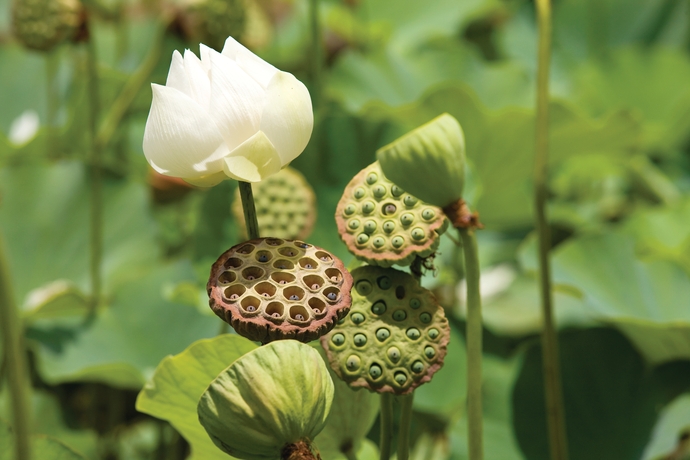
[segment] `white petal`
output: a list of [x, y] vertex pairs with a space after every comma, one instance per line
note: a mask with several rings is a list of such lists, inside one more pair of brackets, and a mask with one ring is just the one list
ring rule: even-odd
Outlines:
[[263, 132], [258, 132], [245, 142], [232, 151], [225, 159], [224, 170], [226, 175], [234, 179], [249, 182], [258, 182], [273, 174], [277, 173], [282, 167], [280, 158], [274, 146]]
[[185, 50], [184, 59], [184, 66], [185, 70], [191, 90], [191, 97], [204, 108], [208, 108], [210, 100], [210, 83], [208, 73], [204, 68], [200, 60], [194, 53], [189, 50]]
[[216, 185], [228, 178], [224, 171], [219, 171], [219, 172], [198, 178], [184, 178], [185, 181], [193, 185], [200, 187], [211, 187]]
[[176, 49], [173, 53], [172, 59], [165, 86], [174, 88], [193, 98], [186, 71], [185, 71], [183, 57]]
[[211, 48], [203, 44], [200, 44], [200, 52], [201, 62], [203, 67], [208, 75], [210, 73], [211, 65], [211, 58], [210, 54]]
[[233, 60], [256, 81], [264, 88], [266, 88], [278, 69], [257, 56], [252, 52], [238, 42], [232, 37], [228, 37], [225, 42], [222, 54]]
[[213, 96], [210, 102], [210, 115], [215, 121], [230, 150], [235, 148], [258, 131], [266, 95], [264, 90], [235, 63], [230, 59], [211, 49], [211, 92]]
[[229, 152], [214, 123], [200, 106], [188, 96], [174, 88], [153, 84], [153, 101], [145, 129], [143, 144], [143, 151], [151, 166], [161, 174], [184, 178], [197, 178], [218, 172], [222, 169], [222, 158]]
[[309, 141], [313, 127], [313, 115], [310, 95], [305, 85], [295, 78], [292, 74], [285, 72], [278, 72], [271, 81], [267, 91], [267, 98], [262, 117], [260, 128], [276, 147], [281, 158], [283, 165], [286, 165], [302, 153]]

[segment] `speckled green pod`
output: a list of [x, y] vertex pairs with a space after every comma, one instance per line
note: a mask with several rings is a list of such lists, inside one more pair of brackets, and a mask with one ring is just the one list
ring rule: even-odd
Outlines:
[[321, 345], [326, 351], [331, 366], [338, 376], [353, 387], [363, 387], [375, 392], [389, 392], [397, 394], [409, 394], [418, 386], [430, 380], [433, 374], [442, 367], [450, 335], [448, 322], [442, 309], [431, 292], [423, 288], [411, 275], [394, 269], [369, 266], [357, 268], [352, 272], [354, 283], [352, 307], [348, 316], [332, 331], [321, 338]]
[[438, 247], [440, 240], [439, 236], [445, 231], [448, 225], [441, 208], [426, 204], [391, 182], [382, 172], [377, 161], [356, 175], [347, 186], [338, 204], [335, 217], [340, 235], [350, 251], [358, 258], [375, 265], [389, 267], [394, 264], [403, 266], [408, 265], [414, 260], [415, 256], [426, 257], [432, 254]]
[[78, 25], [82, 6], [78, 0], [13, 0], [12, 17], [13, 34], [25, 47], [39, 51], [49, 51], [60, 43], [68, 39], [73, 35]]
[[[305, 239], [311, 234], [316, 218], [316, 201], [314, 191], [300, 172], [290, 167], [286, 167], [276, 174], [270, 176], [261, 182], [253, 183], [252, 187], [259, 226], [261, 233], [279, 238], [292, 239]], [[232, 208], [233, 213], [239, 223], [241, 231], [246, 235], [245, 220], [238, 188]]]
[[459, 200], [462, 196], [465, 174], [465, 144], [463, 131], [457, 120], [449, 114], [445, 113], [408, 133], [377, 151], [377, 158], [386, 176], [403, 188], [426, 202], [443, 208]]
[[334, 386], [324, 362], [317, 351], [311, 347], [292, 340], [271, 343], [252, 351], [235, 361], [214, 380], [200, 399], [198, 406], [199, 420], [215, 444], [223, 451], [237, 458], [247, 460], [278, 460], [286, 446], [302, 441], [310, 442], [324, 427], [334, 395]]
[[251, 340], [264, 343], [281, 339], [293, 339], [305, 342], [315, 340], [332, 329], [339, 319], [343, 318], [349, 310], [351, 301], [352, 278], [340, 259], [320, 248], [300, 241], [284, 240], [276, 238], [259, 238], [236, 245], [227, 251], [213, 264], [207, 287], [210, 306], [216, 314], [231, 325], [237, 333]]
[[228, 36], [239, 37], [244, 33], [247, 21], [247, 16], [245, 0], [186, 0], [180, 2], [182, 7], [178, 16], [178, 21], [186, 36], [194, 41], [198, 41], [219, 51], [221, 50]]

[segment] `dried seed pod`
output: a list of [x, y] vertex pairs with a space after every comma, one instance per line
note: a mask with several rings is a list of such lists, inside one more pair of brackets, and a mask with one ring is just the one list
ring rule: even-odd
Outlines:
[[321, 338], [321, 343], [327, 354], [331, 366], [338, 376], [353, 387], [363, 387], [375, 392], [389, 392], [397, 394], [409, 394], [418, 386], [430, 380], [433, 374], [442, 367], [450, 335], [450, 330], [442, 308], [438, 304], [432, 293], [422, 287], [411, 275], [394, 269], [371, 266], [365, 266], [352, 271], [354, 282], [352, 307], [348, 316], [332, 331]]
[[273, 238], [259, 238], [236, 245], [221, 255], [213, 265], [207, 287], [210, 305], [214, 312], [233, 327], [237, 333], [252, 340], [264, 343], [280, 339], [294, 339], [304, 342], [314, 340], [331, 330], [339, 319], [343, 318], [349, 310], [351, 302], [352, 277], [338, 258], [325, 250], [303, 242]]
[[[260, 182], [251, 184], [256, 206], [257, 218], [261, 232], [278, 238], [295, 239], [305, 239], [311, 234], [316, 218], [316, 201], [314, 191], [301, 173], [293, 168], [288, 167]], [[242, 232], [246, 232], [244, 215], [238, 188], [232, 208], [233, 213], [239, 223]]]
[[71, 38], [79, 24], [82, 7], [78, 0], [13, 0], [12, 17], [13, 33], [20, 42], [28, 48], [40, 51], [49, 51], [60, 43]]
[[225, 452], [237, 458], [248, 460], [272, 460], [280, 458], [287, 449], [310, 449], [311, 440], [324, 428], [334, 395], [334, 385], [324, 361], [316, 350], [311, 347], [292, 340], [286, 340], [272, 343], [249, 352], [234, 362], [215, 379], [201, 397], [197, 409], [200, 422], [216, 445]]
[[440, 241], [439, 236], [446, 230], [448, 223], [441, 208], [424, 203], [395, 185], [384, 176], [378, 163], [376, 161], [356, 175], [350, 182], [346, 188], [336, 210], [336, 221], [340, 235], [350, 251], [357, 257], [371, 264], [386, 267], [393, 265], [409, 265], [416, 256], [427, 257], [437, 249]]

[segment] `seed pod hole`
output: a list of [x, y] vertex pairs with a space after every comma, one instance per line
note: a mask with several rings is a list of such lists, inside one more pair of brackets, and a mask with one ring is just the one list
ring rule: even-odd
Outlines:
[[401, 386], [403, 386], [407, 380], [407, 375], [403, 372], [396, 372], [394, 375], [394, 379], [397, 384]]
[[365, 296], [371, 293], [372, 291], [372, 284], [367, 280], [361, 280], [356, 283], [356, 289], [359, 294]]
[[354, 324], [358, 325], [364, 322], [366, 320], [365, 319], [364, 315], [358, 312], [356, 312], [351, 314], [351, 319]]
[[291, 283], [296, 280], [295, 276], [289, 273], [283, 272], [275, 272], [271, 274], [271, 279], [277, 283], [282, 285]]
[[224, 290], [224, 297], [231, 301], [235, 301], [245, 293], [246, 289], [242, 284], [237, 284], [229, 287]]
[[421, 332], [416, 328], [412, 327], [412, 328], [407, 329], [406, 333], [407, 337], [411, 339], [412, 340], [416, 340], [421, 336]]
[[427, 358], [430, 359], [434, 358], [436, 354], [436, 350], [431, 346], [427, 346], [424, 350], [424, 353]]
[[331, 256], [327, 253], [322, 251], [317, 251], [315, 254], [316, 257], [320, 260], [324, 262], [330, 262], [333, 260]]
[[296, 321], [304, 322], [309, 320], [310, 316], [307, 310], [304, 306], [300, 305], [295, 305], [290, 308], [290, 318]]
[[243, 263], [241, 259], [237, 258], [230, 258], [225, 261], [224, 266], [227, 268], [239, 268], [242, 264]]
[[347, 358], [346, 364], [346, 368], [350, 371], [353, 371], [358, 370], [361, 364], [361, 361], [359, 357], [355, 355], [352, 355]]
[[373, 304], [371, 308], [372, 312], [373, 313], [377, 315], [381, 315], [385, 313], [387, 307], [384, 301], [380, 300]]
[[310, 258], [303, 258], [299, 260], [299, 265], [304, 269], [314, 270], [318, 268], [318, 265], [316, 261]]
[[269, 262], [272, 258], [273, 256], [271, 252], [263, 250], [257, 252], [256, 257], [255, 257], [257, 261], [261, 263], [265, 263]]
[[409, 303], [410, 308], [415, 309], [417, 309], [421, 307], [421, 301], [417, 298], [412, 298]]
[[339, 346], [343, 345], [345, 342], [345, 336], [341, 333], [337, 333], [332, 336], [331, 341], [334, 345]]
[[388, 357], [393, 363], [397, 363], [400, 359], [401, 358], [401, 354], [400, 350], [396, 347], [390, 347], [387, 352]]
[[397, 299], [402, 300], [405, 296], [405, 290], [404, 286], [400, 285], [401, 286], [397, 286], [395, 290], [395, 294]]
[[390, 337], [390, 331], [386, 328], [378, 328], [376, 332], [376, 336], [378, 340], [382, 342], [386, 340], [386, 339]]
[[307, 249], [313, 246], [309, 244], [301, 241], [295, 241], [294, 244], [297, 247], [303, 249]]
[[230, 271], [225, 271], [219, 276], [218, 280], [220, 284], [228, 284], [233, 283], [236, 279], [237, 278], [236, 274]]
[[385, 276], [380, 276], [377, 280], [377, 285], [378, 285], [380, 289], [386, 290], [390, 288], [392, 284], [391, 280], [389, 277]]
[[296, 248], [290, 247], [284, 247], [277, 250], [282, 255], [286, 257], [293, 257], [298, 256], [299, 252]]
[[305, 293], [304, 290], [297, 286], [289, 286], [283, 290], [283, 294], [286, 299], [290, 301], [298, 301], [303, 298]]
[[286, 270], [291, 270], [294, 268], [294, 264], [290, 261], [285, 259], [278, 259], [273, 263], [273, 267], [277, 269]]
[[250, 244], [246, 244], [242, 246], [236, 251], [236, 252], [240, 254], [251, 254], [254, 250], [255, 248], [256, 247]]
[[403, 310], [396, 310], [393, 314], [393, 319], [397, 321], [404, 321], [407, 317], [407, 313]]
[[367, 342], [367, 338], [365, 334], [361, 333], [356, 333], [353, 338], [353, 342], [355, 346], [360, 347], [364, 346]]
[[303, 282], [305, 286], [309, 289], [313, 291], [317, 291], [323, 286], [324, 282], [323, 278], [317, 275], [308, 275], [303, 278]]
[[327, 307], [325, 303], [321, 300], [315, 297], [313, 297], [309, 299], [308, 304], [314, 313], [317, 316], [326, 312]]
[[281, 302], [272, 302], [267, 305], [265, 311], [266, 315], [273, 319], [283, 318], [285, 307]]
[[382, 367], [377, 364], [372, 364], [369, 369], [369, 375], [374, 379], [378, 379], [382, 374]]
[[263, 277], [265, 273], [264, 270], [258, 267], [247, 267], [242, 272], [242, 277], [246, 280], [250, 281], [257, 280]]
[[430, 313], [426, 312], [420, 314], [420, 321], [425, 324], [427, 324], [431, 322], [432, 317]]
[[274, 238], [267, 238], [265, 241], [267, 245], [274, 246], [279, 246], [285, 243], [284, 242], [284, 241], [280, 239]]
[[263, 297], [273, 297], [275, 294], [277, 289], [272, 283], [268, 282], [262, 282], [257, 284], [254, 288], [257, 293]]
[[243, 310], [250, 313], [254, 313], [257, 312], [260, 306], [261, 302], [258, 298], [251, 296], [247, 296], [241, 300], [240, 304]]
[[424, 364], [420, 361], [418, 360], [414, 362], [411, 367], [412, 372], [418, 374], [424, 371]]
[[329, 280], [335, 283], [340, 283], [342, 280], [342, 274], [339, 270], [334, 268], [330, 268], [325, 271], [326, 276], [330, 279]]
[[434, 328], [431, 328], [427, 333], [428, 337], [433, 340], [437, 338], [438, 337], [440, 333], [439, 333], [438, 329]]
[[395, 214], [397, 210], [397, 206], [395, 204], [391, 203], [387, 203], [382, 206], [382, 214], [385, 216], [389, 216]]

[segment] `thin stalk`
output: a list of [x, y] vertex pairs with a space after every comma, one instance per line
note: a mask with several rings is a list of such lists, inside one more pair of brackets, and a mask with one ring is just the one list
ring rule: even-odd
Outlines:
[[100, 104], [97, 65], [97, 59], [94, 41], [92, 37], [86, 43], [86, 63], [88, 80], [87, 85], [89, 109], [89, 125], [90, 147], [89, 162], [91, 170], [90, 179], [90, 261], [91, 301], [89, 319], [93, 319], [96, 309], [100, 302], [102, 285], [101, 280], [101, 267], [103, 247], [103, 239], [102, 235], [103, 229], [102, 176], [102, 148], [97, 142], [97, 129], [100, 112]]
[[539, 275], [543, 321], [542, 342], [542, 354], [548, 431], [551, 460], [564, 460], [568, 459], [562, 392], [558, 355], [558, 341], [554, 320], [550, 268], [549, 264], [550, 236], [546, 215], [547, 185], [549, 118], [549, 73], [552, 29], [550, 0], [536, 0], [536, 6], [539, 31], [537, 83], [534, 183], [535, 181], [535, 215], [539, 244]]
[[310, 0], [309, 7], [309, 11], [311, 35], [311, 71], [312, 89], [311, 94], [314, 107], [318, 107], [321, 101], [321, 84], [323, 61], [322, 33], [321, 29], [319, 7], [319, 0]]
[[393, 395], [389, 393], [381, 393], [380, 408], [380, 460], [389, 460], [391, 455], [391, 449], [393, 433]]
[[398, 436], [397, 460], [408, 460], [409, 456], [410, 434], [413, 402], [414, 393], [410, 393], [412, 394], [399, 396], [398, 399], [401, 405], [401, 421], [400, 430]]
[[58, 158], [60, 151], [59, 139], [57, 131], [57, 115], [60, 103], [58, 90], [56, 82], [60, 60], [59, 55], [59, 50], [54, 50], [47, 52], [45, 57], [46, 69], [46, 110], [47, 118], [46, 122], [47, 128], [47, 146], [49, 158]]
[[459, 228], [459, 232], [463, 246], [467, 292], [466, 337], [467, 369], [467, 396], [469, 460], [483, 460], [483, 435], [482, 402], [482, 320], [480, 289], [480, 269], [477, 243], [474, 229], [464, 228]]
[[28, 369], [23, 341], [23, 325], [17, 307], [14, 302], [13, 292], [9, 269], [4, 252], [4, 243], [0, 238], [0, 330], [4, 354], [4, 362], [7, 369], [7, 376], [9, 386], [15, 444], [15, 459], [20, 460], [29, 460], [31, 456], [29, 435], [30, 431], [30, 416], [29, 399], [30, 383], [28, 377]]
[[260, 238], [259, 228], [251, 183], [239, 181], [239, 189], [244, 215], [247, 235], [249, 239]]

